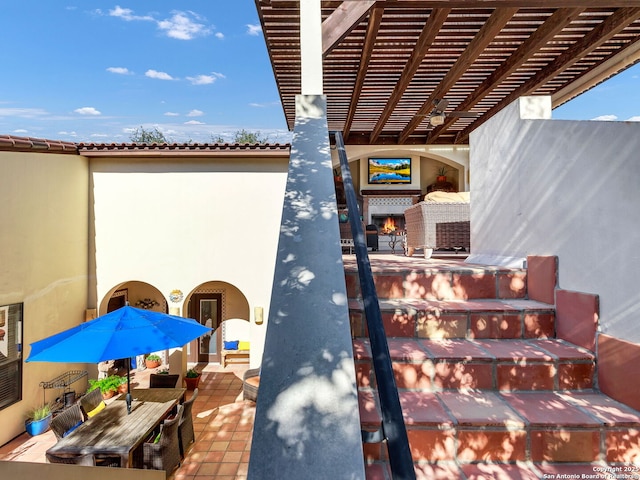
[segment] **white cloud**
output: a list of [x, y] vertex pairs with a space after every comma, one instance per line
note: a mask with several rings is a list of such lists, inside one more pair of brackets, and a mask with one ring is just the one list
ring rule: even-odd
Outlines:
[[184, 12], [176, 11], [171, 18], [157, 22], [158, 27], [166, 33], [168, 37], [183, 40], [190, 40], [196, 37], [210, 35], [211, 29], [202, 23], [197, 22], [202, 19], [193, 12]]
[[186, 125], [203, 125], [206, 123], [194, 120], [191, 120], [183, 123]]
[[75, 109], [74, 112], [79, 114], [82, 115], [87, 115], [96, 116], [101, 115], [101, 112], [96, 109], [93, 107], [83, 107], [81, 108]]
[[262, 103], [252, 102], [248, 104], [250, 107], [259, 108], [268, 108], [268, 107], [280, 105], [280, 103], [278, 102], [272, 102]]
[[625, 121], [636, 122], [640, 122], [640, 116], [633, 116], [629, 118]]
[[608, 115], [603, 115], [596, 117], [590, 120], [599, 121], [613, 121], [617, 120], [618, 117], [615, 115], [610, 114]]
[[176, 117], [181, 115], [179, 113], [171, 112], [165, 112], [164, 115], [167, 116]]
[[218, 32], [214, 34], [216, 38], [220, 39], [224, 39], [225, 37], [223, 33], [219, 32]]
[[24, 134], [28, 133], [28, 130], [24, 129], [16, 129], [12, 131], [14, 132], [12, 133]]
[[107, 138], [110, 136], [107, 134], [94, 133], [90, 135], [90, 137], [97, 138]]
[[174, 78], [170, 75], [164, 72], [160, 72], [152, 69], [145, 71], [145, 76], [152, 78], [163, 80], [174, 80]]
[[125, 75], [130, 75], [134, 72], [130, 72], [127, 68], [123, 67], [108, 67], [106, 70], [112, 73], [116, 74]]
[[260, 25], [252, 24], [248, 24], [246, 25], [247, 29], [247, 34], [253, 36], [258, 36], [262, 31], [262, 29]]
[[212, 72], [211, 75], [206, 75], [202, 74], [194, 77], [185, 77], [190, 81], [192, 85], [206, 85], [214, 83], [218, 78], [227, 78], [222, 73]]
[[187, 114], [188, 117], [193, 117], [200, 116], [204, 115], [204, 112], [200, 110], [194, 109]]
[[48, 115], [48, 112], [43, 109], [37, 108], [0, 108], [0, 117], [7, 116], [13, 116], [27, 118], [31, 118]]
[[78, 136], [77, 132], [73, 131], [69, 132], [65, 131], [61, 131], [57, 133], [60, 135], [69, 136], [73, 137], [77, 137]]
[[109, 16], [121, 18], [126, 21], [155, 21], [154, 17], [148, 16], [138, 16], [133, 14], [133, 10], [127, 8], [123, 8], [117, 5], [113, 10], [109, 10]]

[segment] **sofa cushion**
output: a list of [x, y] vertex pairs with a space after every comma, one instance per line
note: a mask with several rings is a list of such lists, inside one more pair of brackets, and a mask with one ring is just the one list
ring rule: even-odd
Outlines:
[[470, 203], [470, 192], [451, 192], [435, 191], [425, 195], [424, 200], [425, 202], [444, 203]]
[[224, 349], [227, 350], [238, 350], [239, 341], [237, 340], [233, 340], [235, 341], [224, 341]]

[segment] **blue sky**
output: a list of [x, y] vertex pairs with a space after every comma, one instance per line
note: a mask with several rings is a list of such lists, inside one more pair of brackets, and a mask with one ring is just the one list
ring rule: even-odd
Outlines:
[[[128, 142], [132, 131], [142, 126], [146, 129], [159, 128], [171, 142], [209, 142], [218, 135], [230, 141], [236, 131], [243, 129], [267, 136], [271, 142], [288, 142], [289, 136], [259, 23], [254, 0], [214, 0], [152, 1], [131, 0], [118, 3], [104, 1], [78, 0], [74, 3], [51, 0], [4, 1], [0, 24], [3, 69], [0, 78], [0, 133], [81, 142]], [[640, 120], [640, 67], [636, 66], [554, 112], [554, 118]]]

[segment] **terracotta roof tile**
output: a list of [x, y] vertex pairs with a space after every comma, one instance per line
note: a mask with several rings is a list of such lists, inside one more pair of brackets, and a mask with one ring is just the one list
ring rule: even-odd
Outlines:
[[51, 140], [29, 137], [22, 137], [7, 135], [0, 135], [0, 150], [4, 151], [11, 150], [36, 150], [40, 152], [57, 153], [69, 153], [78, 154], [78, 149], [76, 143], [55, 140]]
[[195, 143], [183, 144], [173, 143], [169, 144], [123, 143], [78, 143], [8, 135], [0, 135], [0, 151], [19, 151], [32, 150], [40, 152], [81, 154], [87, 156], [117, 155], [126, 156], [130, 155], [167, 156], [191, 156], [221, 154], [233, 154], [245, 156], [255, 156], [288, 155], [290, 148], [290, 144], [263, 144]]

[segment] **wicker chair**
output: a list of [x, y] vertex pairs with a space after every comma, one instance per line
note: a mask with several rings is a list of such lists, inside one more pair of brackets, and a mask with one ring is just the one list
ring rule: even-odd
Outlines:
[[410, 257], [416, 247], [424, 249], [425, 258], [429, 258], [433, 250], [439, 248], [461, 248], [470, 249], [470, 203], [419, 202], [404, 211], [405, 218], [406, 240], [407, 253]]
[[172, 471], [179, 466], [181, 458], [180, 451], [178, 429], [183, 410], [183, 405], [178, 405], [175, 417], [162, 423], [160, 431], [160, 439], [158, 443], [143, 443], [142, 462], [141, 468], [159, 470], [165, 470], [168, 478]]
[[99, 388], [95, 388], [83, 396], [80, 400], [80, 405], [86, 420], [89, 416], [89, 413], [93, 411], [97, 408], [103, 403], [103, 399], [102, 394]]
[[198, 388], [195, 389], [191, 398], [183, 403], [183, 412], [180, 420], [178, 429], [180, 445], [180, 454], [184, 457], [187, 450], [192, 443], [195, 442], [195, 435], [192, 414], [193, 403], [198, 395]]
[[179, 374], [150, 374], [150, 388], [175, 388], [179, 378]]
[[248, 400], [257, 401], [258, 390], [259, 386], [260, 376], [260, 368], [247, 370], [243, 375], [243, 399]]
[[46, 453], [46, 457], [47, 463], [53, 463], [70, 464], [90, 466], [95, 466], [96, 464], [95, 459], [93, 454], [76, 455], [67, 457], [55, 455], [56, 454]]
[[63, 438], [68, 431], [76, 427], [84, 421], [84, 417], [80, 405], [77, 403], [67, 408], [52, 419], [51, 423], [51, 427], [57, 439]]

